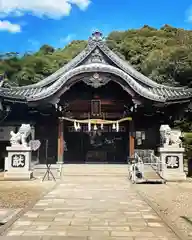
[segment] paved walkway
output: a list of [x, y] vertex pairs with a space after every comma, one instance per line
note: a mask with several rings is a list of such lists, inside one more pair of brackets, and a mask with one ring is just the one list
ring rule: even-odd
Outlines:
[[12, 219], [12, 217], [13, 217], [21, 211], [21, 209], [6, 209], [0, 208], [0, 224], [4, 224]]
[[59, 236], [64, 240], [112, 240], [116, 239], [123, 240], [177, 240], [176, 236], [166, 226], [160, 218], [148, 204], [138, 196], [126, 177], [98, 176], [93, 177], [89, 176], [67, 176], [58, 184], [56, 188], [39, 201], [32, 209], [24, 214], [21, 218], [16, 221], [5, 235], [8, 236], [19, 236], [19, 239], [23, 239], [22, 236], [36, 236], [40, 236], [44, 239], [59, 239], [54, 237]]

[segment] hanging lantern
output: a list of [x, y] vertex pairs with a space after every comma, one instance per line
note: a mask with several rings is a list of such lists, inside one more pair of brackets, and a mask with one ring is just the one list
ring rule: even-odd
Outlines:
[[115, 123], [113, 123], [112, 128], [114, 131], [116, 128], [116, 127]]
[[119, 132], [119, 122], [117, 122], [116, 125], [116, 131]]
[[100, 126], [101, 130], [103, 130], [103, 122]]
[[94, 131], [98, 130], [97, 129], [97, 125], [95, 123], [94, 127]]
[[91, 129], [91, 122], [89, 120], [88, 125], [88, 130], [90, 133]]

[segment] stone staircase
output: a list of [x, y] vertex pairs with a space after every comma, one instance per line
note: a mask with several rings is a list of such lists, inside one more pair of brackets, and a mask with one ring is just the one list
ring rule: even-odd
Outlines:
[[64, 165], [63, 168], [63, 174], [65, 175], [86, 176], [128, 176], [128, 166], [125, 164], [84, 164], [76, 164], [72, 165]]
[[[51, 171], [56, 179], [61, 179], [61, 177], [68, 176], [87, 176], [118, 177], [124, 177], [128, 178], [129, 176], [129, 168], [127, 164], [63, 164], [62, 166], [62, 170], [60, 169], [60, 165], [54, 164], [52, 165], [51, 166]], [[164, 181], [156, 172], [150, 165], [144, 167], [144, 175], [142, 179], [137, 179], [137, 183], [156, 182], [160, 183], [164, 183]], [[34, 177], [42, 179], [46, 172], [46, 165], [41, 165], [39, 164], [34, 166]], [[60, 171], [62, 171], [61, 175]]]
[[[128, 165], [126, 164], [77, 164], [63, 164], [62, 167], [62, 176], [104, 176], [123, 177], [128, 177]], [[46, 165], [37, 165], [35, 166], [34, 167], [34, 176], [37, 177], [43, 177], [46, 171]], [[51, 166], [51, 170], [55, 178], [59, 178], [60, 168], [59, 170], [59, 165], [55, 164]]]

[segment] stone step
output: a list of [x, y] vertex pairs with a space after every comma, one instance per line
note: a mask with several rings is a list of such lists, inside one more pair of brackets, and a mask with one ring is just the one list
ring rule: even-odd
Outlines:
[[102, 164], [85, 164], [83, 165], [77, 164], [73, 165], [64, 165], [63, 168], [63, 174], [66, 175], [75, 175], [79, 176], [83, 175], [90, 176], [96, 176], [100, 175], [104, 176], [105, 175], [122, 176], [126, 176], [128, 173], [128, 166], [126, 165], [120, 165], [114, 164], [116, 165]]
[[[62, 165], [62, 176], [128, 176], [128, 166], [126, 165], [120, 165], [114, 164], [116, 165], [100, 164], [66, 164]], [[34, 171], [34, 175], [37, 176], [41, 176], [45, 174], [46, 170], [46, 166], [40, 165], [36, 165]], [[56, 165], [51, 165], [51, 170], [54, 175], [55, 176], [59, 176], [60, 170], [60, 169], [59, 165], [54, 164]]]

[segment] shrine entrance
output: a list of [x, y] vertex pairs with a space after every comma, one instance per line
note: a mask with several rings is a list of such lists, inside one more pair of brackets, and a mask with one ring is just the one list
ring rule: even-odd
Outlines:
[[73, 131], [73, 126], [65, 127], [64, 135], [65, 139], [64, 154], [64, 162], [67, 163], [126, 163], [129, 152], [129, 146], [127, 126], [122, 126], [119, 132], [114, 131], [111, 126], [104, 126], [103, 130], [99, 129], [95, 130], [87, 131], [86, 125], [82, 125], [81, 130], [77, 132]]
[[[127, 159], [130, 154], [130, 121], [131, 117], [128, 117], [129, 112], [127, 111], [133, 104], [130, 96], [116, 82], [111, 82], [102, 87], [96, 88], [89, 86], [82, 82], [79, 82], [70, 88], [60, 99], [60, 101], [57, 107], [59, 109], [61, 105], [64, 109], [61, 116], [60, 121], [58, 145], [58, 153], [60, 153], [60, 159], [62, 159], [64, 163], [108, 163], [113, 164], [122, 163], [126, 163]], [[107, 124], [99, 122], [100, 121], [110, 121], [111, 123]], [[95, 119], [96, 123], [91, 123], [91, 119]], [[126, 121], [119, 122], [120, 119], [126, 119]], [[118, 124], [118, 129], [116, 128], [116, 124]]]

